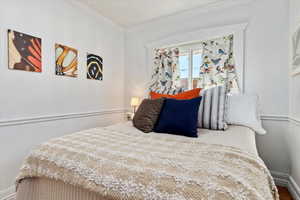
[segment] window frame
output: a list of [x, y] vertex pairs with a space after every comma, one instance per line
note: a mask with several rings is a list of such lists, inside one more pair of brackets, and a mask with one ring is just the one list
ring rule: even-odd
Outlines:
[[233, 24], [229, 25], [212, 27], [203, 27], [193, 31], [189, 32], [177, 33], [172, 35], [164, 36], [164, 37], [151, 42], [145, 44], [145, 64], [147, 72], [147, 79], [150, 83], [153, 70], [153, 65], [154, 49], [159, 48], [169, 48], [176, 47], [189, 44], [197, 43], [215, 38], [221, 37], [225, 35], [234, 34], [234, 54], [236, 66], [237, 66], [236, 71], [237, 72], [239, 88], [241, 93], [245, 93], [245, 73], [244, 75], [245, 69], [245, 33], [248, 26], [248, 21], [243, 23]]

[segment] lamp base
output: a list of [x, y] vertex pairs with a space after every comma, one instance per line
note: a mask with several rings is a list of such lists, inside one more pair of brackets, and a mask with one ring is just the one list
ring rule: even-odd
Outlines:
[[126, 115], [126, 120], [128, 121], [132, 121], [134, 116], [134, 113], [130, 112], [127, 112]]

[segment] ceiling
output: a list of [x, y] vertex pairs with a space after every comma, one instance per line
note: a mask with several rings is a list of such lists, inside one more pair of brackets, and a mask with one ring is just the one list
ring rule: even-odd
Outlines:
[[124, 27], [128, 27], [146, 22], [150, 20], [173, 14], [192, 9], [225, 0], [77, 0], [91, 8], [95, 10], [102, 15], [110, 19], [116, 23]]

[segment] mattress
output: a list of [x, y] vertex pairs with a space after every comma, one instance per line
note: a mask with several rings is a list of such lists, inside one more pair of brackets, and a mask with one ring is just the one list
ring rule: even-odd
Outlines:
[[[54, 178], [45, 177], [41, 176], [37, 177], [33, 175], [25, 178], [21, 179], [17, 189], [17, 200], [108, 200], [119, 199], [118, 194], [113, 192], [109, 197], [100, 193], [87, 188], [79, 187], [78, 185], [70, 184]], [[199, 129], [198, 132], [199, 137], [196, 140], [202, 143], [222, 145], [239, 149], [248, 153], [259, 159], [255, 142], [255, 133], [249, 128], [241, 126], [229, 126], [229, 129], [224, 132], [222, 131], [214, 131], [203, 129]], [[117, 124], [106, 128], [111, 132], [118, 132], [134, 134], [144, 134], [132, 126], [130, 122], [128, 123]], [[275, 200], [278, 196], [276, 189], [272, 180], [259, 179], [257, 185], [263, 180], [270, 188], [267, 187], [264, 189], [265, 193], [272, 192]], [[173, 136], [172, 134], [171, 138], [180, 140], [182, 136]], [[161, 138], [168, 138], [167, 133]], [[148, 133], [152, 135], [157, 133]]]
[[[258, 155], [256, 144], [255, 136], [255, 132], [251, 129], [245, 126], [243, 126], [229, 125], [227, 130], [225, 131], [220, 130], [220, 131], [205, 129], [198, 129], [198, 136], [197, 140], [198, 140], [205, 143], [212, 144], [216, 144], [234, 147], [238, 148], [253, 154]], [[110, 127], [111, 129], [119, 131], [120, 130], [128, 132], [130, 132], [143, 133], [137, 129], [133, 126], [131, 122], [125, 122], [127, 123], [122, 123], [114, 125]], [[158, 134], [156, 133], [151, 133], [154, 134]]]

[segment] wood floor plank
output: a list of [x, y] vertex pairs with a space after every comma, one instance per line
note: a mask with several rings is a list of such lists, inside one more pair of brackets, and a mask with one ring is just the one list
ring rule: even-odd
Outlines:
[[279, 192], [280, 198], [280, 200], [293, 200], [293, 199], [287, 188], [283, 187], [277, 186]]

